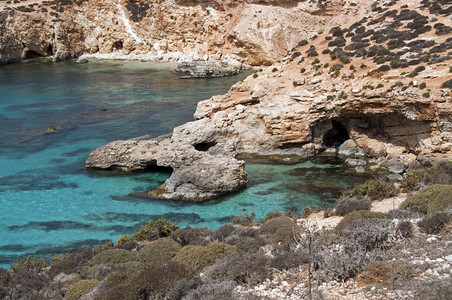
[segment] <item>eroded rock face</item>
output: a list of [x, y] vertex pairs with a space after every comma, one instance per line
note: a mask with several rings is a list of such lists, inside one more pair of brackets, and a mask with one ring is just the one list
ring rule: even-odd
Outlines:
[[174, 139], [170, 137], [149, 140], [144, 137], [123, 141], [114, 141], [93, 151], [86, 161], [86, 167], [94, 169], [119, 169], [128, 171], [141, 170], [154, 166], [169, 167], [173, 169], [171, 176], [156, 190], [149, 192], [151, 196], [162, 199], [173, 199], [199, 201], [218, 195], [238, 190], [247, 184], [247, 175], [244, 169], [244, 162], [225, 155], [214, 155], [207, 153], [204, 147], [199, 148], [199, 144], [181, 143], [175, 143]]
[[190, 77], [199, 78], [215, 77], [219, 77], [230, 76], [238, 74], [242, 70], [243, 66], [240, 62], [231, 59], [220, 61], [216, 60], [204, 61], [188, 61], [180, 62], [177, 66], [176, 71], [182, 73], [188, 73]]
[[270, 64], [276, 61], [301, 40], [329, 27], [364, 14], [369, 11], [371, 1], [361, 1], [353, 7], [348, 1], [336, 0], [329, 1], [327, 6], [314, 4], [308, 1], [290, 0], [249, 1], [215, 0], [206, 1], [188, 0], [172, 1], [168, 0], [155, 2], [128, 0], [98, 0], [88, 1], [79, 0], [75, 1], [50, 1], [38, 2], [36, 6], [28, 7], [24, 4], [8, 4], [0, 3], [0, 63], [11, 62], [34, 56], [53, 56], [55, 60], [77, 57], [84, 53], [135, 55], [147, 55], [156, 60], [179, 60], [183, 59], [200, 60], [223, 60], [232, 58], [251, 65]]
[[[162, 150], [158, 156], [145, 148], [137, 148], [132, 155], [126, 151], [118, 158], [112, 157], [113, 164], [126, 164], [129, 160], [145, 166], [145, 161], [157, 160], [157, 165], [174, 167], [173, 182], [165, 183], [157, 194], [171, 197], [189, 193], [204, 182], [215, 192], [228, 189], [217, 189], [229, 180], [221, 180], [221, 174], [235, 175], [233, 189], [243, 183], [240, 164], [236, 164], [233, 157], [240, 154], [312, 156], [326, 149], [343, 145], [342, 150], [350, 155], [374, 156], [379, 165], [400, 176], [418, 160], [427, 157], [431, 161], [434, 157], [451, 160], [452, 154], [452, 95], [450, 89], [443, 84], [452, 79], [448, 62], [450, 56], [434, 57], [416, 47], [421, 44], [433, 51], [436, 44], [449, 46], [450, 38], [441, 34], [430, 37], [433, 26], [428, 25], [421, 31], [408, 34], [414, 53], [401, 44], [403, 54], [389, 50], [389, 42], [382, 44], [385, 39], [390, 39], [394, 32], [387, 26], [405, 26], [403, 22], [383, 23], [385, 11], [372, 13], [371, 17], [361, 20], [348, 28], [335, 28], [311, 41], [302, 43], [279, 62], [234, 85], [227, 94], [213, 97], [199, 103], [194, 116], [195, 120], [174, 129], [171, 138], [157, 142]], [[218, 163], [221, 172], [210, 171], [220, 182], [206, 181], [199, 171], [208, 169], [206, 165], [220, 158], [227, 159]], [[393, 9], [392, 18], [407, 18], [401, 3], [390, 1], [387, 8]], [[383, 41], [377, 45], [367, 42], [359, 46], [355, 45], [357, 35], [365, 34], [366, 29], [372, 37], [372, 41], [379, 39]], [[432, 20], [438, 17], [447, 26], [452, 27], [449, 19], [437, 14], [424, 16], [425, 20]], [[399, 64], [405, 63], [412, 52], [424, 59], [405, 64], [401, 72]], [[360, 50], [379, 53], [378, 60], [371, 56], [364, 58]], [[363, 160], [350, 160], [361, 173], [364, 167]], [[99, 161], [108, 156], [108, 149], [99, 150]], [[381, 63], [392, 57], [397, 57], [391, 67]], [[430, 14], [424, 10], [418, 9], [418, 14]], [[356, 48], [356, 53], [344, 52]], [[202, 168], [196, 170], [196, 161]], [[226, 169], [229, 163], [233, 169]], [[339, 42], [344, 48], [337, 47]]]

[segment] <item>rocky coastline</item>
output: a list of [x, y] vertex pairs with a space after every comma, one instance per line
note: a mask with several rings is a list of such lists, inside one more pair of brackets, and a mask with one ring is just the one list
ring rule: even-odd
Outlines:
[[[87, 162], [87, 168], [109, 168], [122, 165], [134, 169], [138, 165], [155, 164], [174, 168], [168, 183], [151, 194], [160, 198], [189, 199], [205, 199], [211, 196], [236, 190], [244, 186], [246, 181], [242, 162], [234, 159], [239, 155], [311, 157], [323, 151], [349, 156], [347, 163], [356, 167], [357, 173], [382, 168], [389, 170], [391, 179], [400, 180], [408, 170], [429, 160], [450, 160], [452, 153], [452, 97], [450, 89], [452, 74], [447, 62], [450, 58], [451, 38], [437, 30], [433, 38], [429, 32], [439, 18], [446, 23], [447, 11], [435, 14], [413, 5], [408, 9], [402, 4], [388, 2], [348, 27], [336, 27], [309, 40], [302, 40], [283, 58], [269, 67], [260, 69], [255, 73], [232, 87], [229, 92], [198, 103], [193, 121], [175, 128], [170, 138], [143, 142], [153, 151], [148, 151], [139, 145], [130, 146], [130, 141], [118, 141], [93, 151]], [[388, 46], [392, 51], [380, 45], [360, 41], [366, 36], [392, 41], [394, 27], [402, 31], [410, 25], [402, 25], [399, 20], [420, 20], [421, 28], [407, 37], [411, 41], [398, 46]], [[210, 195], [199, 176], [204, 164], [212, 164], [212, 178], [221, 183], [222, 188], [213, 187]], [[112, 144], [117, 149], [127, 149], [127, 155], [110, 156]], [[378, 23], [386, 16], [393, 19], [395, 23]], [[149, 153], [159, 152], [169, 152], [157, 158]], [[433, 57], [425, 49], [439, 53]], [[187, 188], [204, 191], [190, 193]], [[200, 77], [208, 74], [203, 68]], [[215, 163], [219, 169], [213, 172]], [[369, 57], [361, 55], [364, 50]]]

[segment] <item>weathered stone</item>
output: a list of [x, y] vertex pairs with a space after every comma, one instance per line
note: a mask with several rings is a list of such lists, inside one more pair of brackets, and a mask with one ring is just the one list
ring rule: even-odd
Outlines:
[[338, 153], [338, 154], [347, 156], [351, 156], [356, 154], [360, 152], [360, 149], [352, 139], [349, 139], [343, 143], [340, 147]]
[[204, 144], [188, 139], [180, 139], [175, 135], [171, 137], [150, 140], [145, 137], [122, 141], [114, 141], [91, 152], [86, 162], [86, 167], [94, 169], [119, 169], [127, 171], [142, 170], [154, 166], [173, 168], [172, 174], [165, 183], [154, 191], [150, 191], [151, 196], [162, 199], [174, 199], [200, 201], [222, 194], [238, 190], [247, 184], [247, 175], [244, 169], [244, 162], [224, 155], [212, 155], [207, 152], [209, 143]]
[[223, 61], [211, 60], [209, 61], [198, 61], [182, 62], [177, 65], [176, 71], [182, 73], [189, 73], [191, 77], [199, 78], [212, 77], [221, 77], [234, 75], [239, 74], [243, 67], [241, 63], [237, 61], [233, 60], [225, 60]]
[[345, 162], [350, 165], [353, 166], [363, 166], [367, 164], [367, 162], [363, 159], [351, 158], [347, 158]]

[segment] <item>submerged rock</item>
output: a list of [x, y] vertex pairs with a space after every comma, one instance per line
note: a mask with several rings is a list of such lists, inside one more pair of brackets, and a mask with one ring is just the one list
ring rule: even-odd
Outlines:
[[187, 61], [179, 63], [176, 69], [177, 72], [184, 73], [189, 73], [191, 77], [197, 78], [214, 77], [221, 77], [235, 75], [239, 73], [242, 69], [242, 65], [240, 62], [233, 60], [211, 60], [209, 61]]

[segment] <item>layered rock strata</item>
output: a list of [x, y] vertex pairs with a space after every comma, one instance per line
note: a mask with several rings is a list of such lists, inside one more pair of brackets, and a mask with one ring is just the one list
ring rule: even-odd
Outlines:
[[235, 60], [225, 60], [223, 61], [211, 60], [209, 61], [198, 61], [182, 62], [177, 65], [176, 71], [181, 73], [185, 73], [189, 74], [188, 77], [198, 78], [215, 77], [219, 77], [230, 76], [238, 74], [243, 68], [242, 64]]
[[[261, 155], [295, 155], [303, 157], [311, 156], [327, 149], [336, 148], [345, 142], [340, 153], [377, 158], [377, 167], [386, 167], [392, 172], [401, 174], [414, 165], [419, 157], [433, 157], [450, 160], [452, 156], [452, 96], [449, 84], [452, 78], [450, 66], [452, 40], [446, 32], [451, 28], [450, 10], [430, 8], [413, 4], [390, 2], [385, 6], [376, 8], [372, 14], [348, 27], [336, 27], [314, 39], [302, 43], [280, 62], [258, 72], [232, 87], [227, 94], [213, 97], [198, 104], [194, 121], [175, 128], [169, 142], [189, 153], [202, 149], [203, 155], [211, 155], [220, 161], [220, 157], [229, 157], [230, 161], [239, 154], [250, 153]], [[348, 160], [363, 172], [363, 160]], [[96, 150], [99, 157], [103, 157], [102, 150]]]
[[244, 169], [244, 162], [224, 155], [215, 155], [207, 153], [208, 144], [199, 143], [191, 145], [185, 142], [185, 138], [179, 136], [175, 133], [172, 137], [167, 137], [149, 140], [145, 137], [122, 141], [115, 141], [99, 148], [92, 152], [86, 162], [87, 168], [102, 169], [119, 169], [129, 171], [143, 170], [153, 166], [166, 167], [172, 168], [173, 172], [163, 185], [156, 190], [150, 192], [151, 196], [162, 199], [173, 199], [198, 201], [207, 199], [217, 195], [235, 191], [247, 185], [247, 175]]
[[51, 1], [29, 0], [17, 4], [0, 1], [0, 64], [11, 62], [38, 56], [53, 56], [55, 60], [77, 57], [83, 54], [91, 54], [146, 55], [158, 60], [177, 60], [181, 59], [202, 60], [224, 60], [230, 58], [252, 65], [270, 64], [276, 61], [302, 39], [313, 35], [332, 26], [365, 14], [369, 10], [371, 1], [337, 0], [312, 2], [296, 0], [278, 1], [274, 0], [262, 1], [210, 0], [206, 1], [186, 0], [145, 1], [137, 0], [55, 0]]

